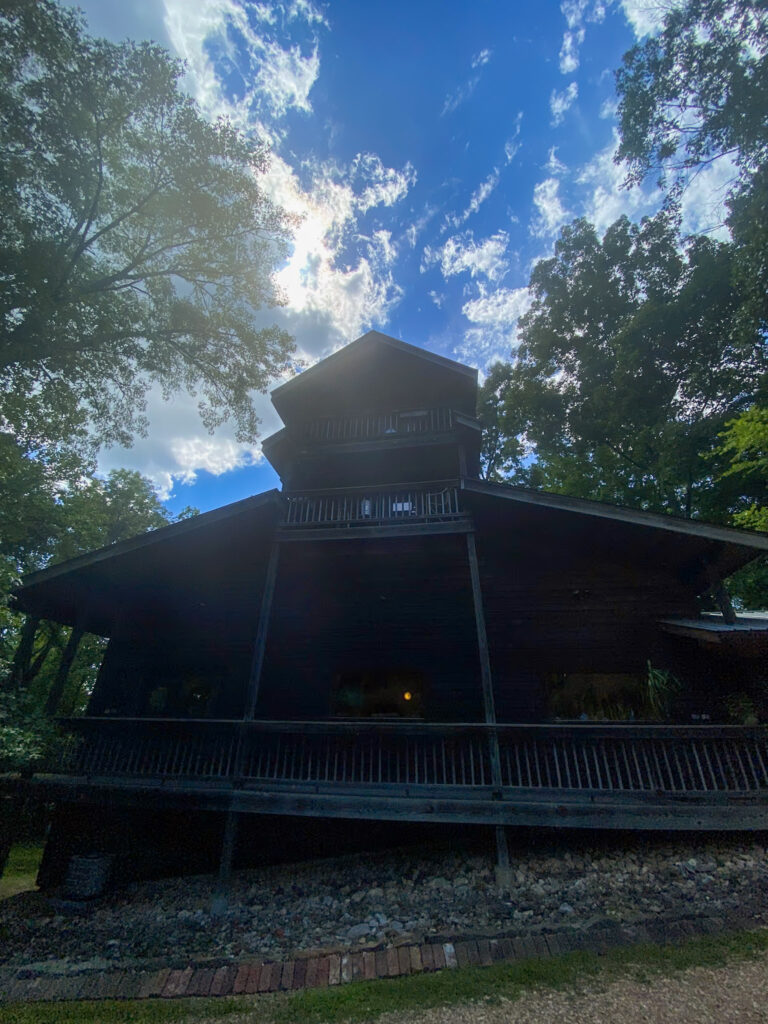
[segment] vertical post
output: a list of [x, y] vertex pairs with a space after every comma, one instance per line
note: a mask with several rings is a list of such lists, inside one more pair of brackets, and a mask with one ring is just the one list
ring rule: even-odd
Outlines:
[[217, 883], [211, 902], [211, 916], [218, 917], [225, 912], [227, 905], [227, 892], [231, 875], [233, 857], [237, 832], [238, 817], [237, 812], [230, 807], [226, 813], [224, 830]]
[[496, 872], [495, 871], [497, 888], [508, 889], [511, 883], [511, 875], [506, 828], [502, 825], [497, 825], [495, 831], [497, 859]]
[[723, 618], [727, 624], [734, 624], [737, 620], [735, 612], [732, 605], [728, 591], [722, 581], [718, 581], [712, 588], [712, 593], [717, 603]]
[[56, 676], [49, 692], [45, 706], [45, 714], [50, 717], [55, 716], [61, 702], [69, 673], [72, 664], [83, 636], [84, 631], [76, 626], [73, 626], [61, 657]]
[[[502, 781], [498, 734], [496, 730], [496, 715], [490, 659], [475, 538], [474, 533], [467, 533], [467, 546], [471, 580], [480, 665], [485, 723], [489, 725], [488, 736], [492, 783], [499, 799], [501, 798]], [[503, 825], [498, 825], [495, 832], [497, 854], [496, 883], [501, 888], [508, 888], [510, 880], [509, 858], [506, 831]]]
[[489, 724], [496, 722], [495, 706], [489, 653], [476, 547], [474, 533], [470, 532], [466, 534], [468, 555], [472, 588], [474, 609], [478, 646], [485, 722]]
[[18, 645], [13, 658], [9, 679], [9, 683], [12, 688], [17, 688], [22, 684], [28, 672], [31, 662], [36, 634], [41, 621], [39, 617], [31, 615], [27, 615], [24, 620]]
[[259, 619], [255, 641], [243, 716], [246, 719], [253, 719], [258, 699], [261, 676], [275, 587], [279, 556], [279, 542], [275, 539], [272, 543], [265, 576]]

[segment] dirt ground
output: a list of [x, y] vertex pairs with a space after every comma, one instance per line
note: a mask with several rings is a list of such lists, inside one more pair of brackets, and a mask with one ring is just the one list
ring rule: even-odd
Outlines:
[[482, 1006], [447, 1007], [410, 1014], [386, 1014], [378, 1019], [377, 1024], [640, 1024], [719, 1024], [768, 1022], [768, 954], [759, 959], [717, 968], [698, 968], [645, 982], [621, 980], [601, 988], [589, 987], [577, 992], [536, 992], [523, 995], [520, 999]]

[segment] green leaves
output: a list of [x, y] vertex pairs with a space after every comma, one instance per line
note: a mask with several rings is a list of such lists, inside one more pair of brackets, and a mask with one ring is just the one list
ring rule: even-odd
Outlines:
[[268, 161], [265, 147], [222, 122], [210, 124], [178, 89], [182, 66], [156, 44], [112, 43], [86, 36], [80, 15], [49, 0], [9, 0], [0, 16], [0, 380], [9, 398], [0, 404], [0, 417], [30, 449], [59, 444], [85, 451], [99, 444], [126, 443], [147, 427], [143, 415], [146, 391], [155, 383], [166, 395], [181, 389], [197, 393], [203, 422], [209, 429], [232, 417], [239, 440], [252, 440], [258, 428], [249, 393], [263, 389], [285, 366], [293, 345], [285, 332], [265, 325], [261, 309], [281, 302], [270, 275], [286, 251], [292, 222], [268, 200], [259, 181]]
[[630, 49], [616, 75], [621, 140], [616, 159], [628, 163], [631, 181], [639, 182], [655, 167], [664, 178], [668, 163], [675, 172], [694, 168], [722, 155], [732, 154], [739, 169], [747, 175], [765, 163], [768, 152], [768, 11], [761, 0], [691, 0], [669, 9], [662, 33]]
[[537, 264], [531, 279], [533, 306], [520, 322], [521, 344], [516, 365], [495, 368], [484, 388], [485, 402], [501, 404], [494, 424], [502, 437], [496, 448], [510, 453], [510, 430], [520, 446], [522, 437], [536, 461], [507, 461], [518, 482], [631, 506], [722, 520], [733, 505], [733, 486], [717, 478], [716, 463], [701, 457], [716, 448], [726, 420], [741, 409], [767, 364], [758, 332], [745, 336], [738, 321], [739, 295], [732, 283], [732, 248], [700, 237], [682, 248], [674, 216], [663, 212], [636, 225], [621, 217], [600, 240], [591, 224], [580, 219], [563, 230], [552, 258]]

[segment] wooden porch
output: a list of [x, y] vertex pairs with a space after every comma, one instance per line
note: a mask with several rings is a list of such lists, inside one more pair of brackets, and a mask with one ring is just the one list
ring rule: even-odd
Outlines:
[[173, 799], [194, 793], [208, 807], [260, 813], [319, 815], [407, 820], [608, 828], [689, 829], [768, 828], [768, 732], [760, 727], [603, 724], [486, 725], [397, 721], [261, 721], [80, 718], [66, 722], [69, 733], [59, 755], [27, 784], [93, 797], [106, 791]]

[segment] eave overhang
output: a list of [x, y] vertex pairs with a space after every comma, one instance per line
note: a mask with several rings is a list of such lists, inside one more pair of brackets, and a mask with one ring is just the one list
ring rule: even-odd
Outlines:
[[28, 575], [14, 593], [14, 605], [23, 612], [110, 636], [118, 619], [175, 595], [178, 608], [215, 595], [218, 588], [226, 587], [229, 575], [243, 573], [245, 565], [254, 571], [263, 560], [281, 515], [283, 504], [279, 491], [271, 490], [77, 557]]
[[505, 524], [538, 534], [546, 544], [546, 536], [564, 538], [572, 537], [574, 544], [584, 545], [596, 551], [611, 550], [639, 564], [656, 562], [674, 571], [699, 593], [704, 593], [716, 582], [768, 551], [768, 534], [754, 532], [644, 511], [625, 508], [587, 499], [574, 498], [515, 486], [465, 478], [460, 482], [465, 505], [474, 515], [480, 531], [495, 533]]

